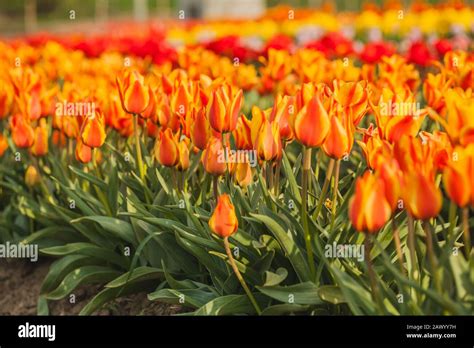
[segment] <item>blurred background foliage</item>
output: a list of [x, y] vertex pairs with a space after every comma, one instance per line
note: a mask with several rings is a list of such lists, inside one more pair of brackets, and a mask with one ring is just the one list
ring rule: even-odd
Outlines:
[[[59, 23], [69, 24], [69, 11], [75, 10], [76, 21], [96, 21], [102, 5], [102, 18], [115, 19], [133, 18], [134, 6], [141, 1], [133, 0], [13, 0], [0, 0], [0, 35], [20, 34], [28, 30], [28, 24], [25, 25], [25, 14], [28, 10], [28, 6], [33, 6], [38, 21], [34, 26], [34, 30], [49, 30]], [[385, 0], [304, 0], [262, 0], [267, 7], [286, 5], [294, 7], [310, 7], [320, 5], [324, 2], [330, 2], [337, 11], [353, 11], [360, 10], [365, 3], [369, 2], [381, 5]], [[187, 2], [193, 2], [205, 4], [207, 0], [142, 0], [148, 11], [150, 17], [168, 16], [173, 13], [177, 13], [180, 7]], [[405, 5], [409, 5], [415, 0], [401, 0]], [[427, 3], [438, 3], [443, 0], [426, 0]], [[474, 0], [465, 0], [472, 4]], [[229, 11], [232, 11], [232, 6], [229, 6]], [[222, 1], [233, 1], [231, 0], [218, 0]]]

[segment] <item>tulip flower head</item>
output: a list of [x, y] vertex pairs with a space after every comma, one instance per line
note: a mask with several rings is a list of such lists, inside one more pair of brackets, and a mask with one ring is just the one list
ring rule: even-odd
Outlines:
[[385, 186], [385, 182], [376, 174], [366, 171], [362, 177], [357, 178], [355, 192], [349, 203], [349, 217], [356, 230], [362, 232], [374, 233], [378, 232], [383, 225], [390, 219], [392, 212], [389, 201], [386, 196]]
[[237, 231], [238, 227], [238, 222], [234, 207], [230, 199], [230, 198], [227, 194], [223, 194], [218, 197], [217, 205], [209, 221], [209, 225], [212, 232], [216, 234], [222, 238], [229, 237]]

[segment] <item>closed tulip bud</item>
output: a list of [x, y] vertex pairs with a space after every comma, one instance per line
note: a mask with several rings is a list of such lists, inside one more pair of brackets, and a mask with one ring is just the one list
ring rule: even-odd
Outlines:
[[43, 156], [47, 154], [48, 152], [48, 131], [46, 121], [44, 118], [42, 118], [38, 127], [35, 128], [34, 133], [34, 142], [31, 148], [31, 153], [35, 156]]
[[454, 150], [453, 154], [456, 154], [456, 159], [449, 162], [444, 171], [443, 176], [443, 181], [447, 194], [452, 201], [461, 207], [466, 207], [469, 203], [474, 206], [474, 144], [470, 144], [467, 148], [457, 147]]
[[230, 198], [227, 194], [223, 194], [218, 197], [217, 205], [209, 221], [209, 225], [212, 232], [223, 238], [229, 237], [237, 231], [238, 227], [238, 221], [233, 204], [231, 202]]
[[211, 126], [216, 132], [223, 133], [232, 132], [236, 127], [238, 118], [243, 100], [243, 94], [242, 90], [234, 91], [230, 85], [223, 85], [212, 91], [207, 106], [207, 114]]
[[178, 143], [179, 157], [179, 161], [176, 167], [179, 171], [184, 171], [188, 169], [190, 164], [189, 161], [189, 152], [188, 143], [184, 140], [182, 140], [182, 141]]
[[280, 132], [280, 136], [283, 140], [288, 142], [294, 139], [294, 135], [289, 120], [296, 113], [296, 109], [295, 98], [291, 96], [278, 96], [275, 102], [274, 107], [272, 111], [271, 119], [276, 121], [279, 125]]
[[75, 157], [78, 162], [85, 163], [89, 163], [92, 159], [92, 148], [88, 146], [83, 143], [81, 138], [79, 137], [78, 136], [76, 143], [75, 153]]
[[205, 149], [211, 136], [212, 131], [209, 123], [205, 114], [205, 110], [201, 108], [197, 109], [193, 108], [191, 115], [191, 119], [192, 119], [190, 136], [192, 141], [194, 145], [201, 150]]
[[437, 216], [442, 206], [442, 195], [434, 180], [416, 171], [407, 173], [404, 175], [402, 196], [406, 204], [408, 210], [412, 216], [418, 219], [425, 220]]
[[147, 119], [152, 118], [155, 116], [156, 110], [156, 98], [154, 93], [150, 86], [149, 88], [148, 86], [148, 91], [149, 101], [147, 106], [144, 111], [139, 114], [142, 118]]
[[2, 157], [5, 152], [8, 148], [8, 143], [6, 137], [1, 134], [0, 132], [0, 157]]
[[282, 145], [280, 136], [279, 131], [279, 125], [275, 122], [271, 123], [267, 120], [265, 120], [262, 125], [257, 136], [255, 145], [255, 149], [260, 160], [265, 161], [270, 161], [275, 160], [281, 158], [282, 154]]
[[362, 232], [376, 233], [390, 218], [392, 213], [389, 202], [387, 200], [385, 192], [385, 183], [376, 175], [367, 170], [362, 177], [357, 178], [356, 183], [355, 193], [349, 202], [349, 217], [356, 230]]
[[12, 124], [11, 131], [12, 139], [15, 145], [19, 148], [27, 148], [31, 147], [34, 141], [34, 131], [27, 119], [20, 115], [15, 115], [12, 119]]
[[180, 156], [179, 151], [178, 142], [173, 134], [170, 128], [160, 132], [155, 144], [154, 151], [155, 157], [161, 165], [168, 167], [173, 167], [179, 163]]
[[29, 165], [25, 173], [25, 184], [29, 187], [31, 188], [39, 184], [40, 180], [41, 180], [40, 175], [37, 170], [33, 165]]
[[99, 112], [96, 111], [95, 117], [90, 117], [86, 118], [85, 123], [82, 130], [81, 137], [82, 141], [88, 146], [93, 148], [97, 148], [102, 146], [105, 141], [106, 135], [103, 115]]
[[350, 118], [342, 108], [338, 108], [338, 109], [331, 118], [329, 132], [323, 144], [322, 148], [327, 155], [334, 158], [339, 159], [350, 153], [353, 145], [353, 137], [354, 127]]
[[298, 113], [294, 118], [293, 123], [293, 129], [296, 139], [305, 146], [310, 147], [316, 147], [321, 146], [328, 134], [330, 129], [330, 119], [320, 99], [319, 95], [314, 95], [309, 101]]
[[234, 178], [240, 187], [245, 187], [249, 185], [252, 181], [253, 178], [252, 169], [249, 162], [240, 162], [235, 165], [233, 169], [234, 171]]
[[117, 77], [116, 81], [122, 106], [125, 111], [132, 114], [140, 114], [146, 109], [149, 104], [149, 90], [145, 87], [144, 82], [144, 78], [136, 71], [131, 72], [125, 72], [123, 80], [122, 80]]
[[385, 195], [391, 207], [392, 211], [396, 208], [401, 192], [401, 188], [400, 183], [402, 179], [402, 173], [399, 166], [397, 161], [394, 159], [385, 159], [380, 165], [378, 171], [380, 178], [384, 181], [385, 185]]
[[222, 142], [219, 138], [211, 137], [206, 148], [202, 154], [201, 161], [207, 173], [217, 176], [223, 175], [226, 171], [227, 167], [225, 162], [224, 149]]

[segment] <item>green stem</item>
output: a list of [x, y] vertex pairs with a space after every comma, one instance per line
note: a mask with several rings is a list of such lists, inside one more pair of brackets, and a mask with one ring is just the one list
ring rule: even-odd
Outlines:
[[431, 268], [432, 275], [437, 291], [441, 293], [442, 290], [438, 275], [438, 264], [437, 259], [434, 252], [433, 245], [433, 237], [431, 231], [431, 226], [428, 220], [423, 221], [423, 226], [425, 231], [426, 237], [426, 244], [427, 252]]
[[331, 221], [330, 230], [332, 234], [334, 226], [336, 211], [338, 195], [338, 184], [340, 173], [340, 160], [339, 158], [336, 162], [336, 168], [334, 176], [333, 197], [331, 211]]
[[218, 176], [214, 175], [215, 176], [212, 176], [213, 187], [213, 191], [216, 203], [219, 195], [218, 190]]
[[276, 197], [278, 198], [280, 192], [279, 188], [280, 182], [280, 177], [281, 163], [281, 159], [280, 159], [276, 161], [275, 175], [275, 179], [274, 192]]
[[273, 163], [274, 162], [270, 161], [268, 162], [267, 163], [267, 168], [269, 180], [269, 184], [268, 188], [270, 193], [272, 193], [274, 189], [274, 178], [273, 167]]
[[372, 297], [378, 308], [379, 314], [384, 315], [384, 307], [380, 292], [377, 284], [375, 272], [372, 263], [370, 255], [371, 253], [372, 245], [370, 241], [370, 235], [366, 233], [364, 243], [366, 259], [366, 263], [368, 271], [369, 278], [372, 291]]
[[410, 253], [411, 267], [411, 274], [413, 279], [417, 278], [415, 271], [417, 267], [415, 267], [417, 261], [416, 260], [416, 256], [415, 237], [415, 233], [414, 220], [410, 213], [408, 213], [408, 222], [407, 220], [408, 228], [408, 248]]
[[318, 218], [327, 194], [329, 187], [330, 181], [334, 167], [335, 161], [332, 157], [329, 162], [328, 166], [324, 183], [322, 189], [319, 201], [315, 211], [313, 215], [313, 220], [317, 221]]
[[448, 237], [452, 242], [453, 247], [455, 243], [455, 237], [453, 233], [454, 231], [457, 208], [456, 205], [453, 201], [450, 202], [449, 211], [449, 220]]
[[257, 302], [242, 276], [236, 264], [230, 249], [229, 240], [228, 242], [228, 237], [226, 237], [222, 240], [224, 240], [224, 244], [227, 255], [232, 268], [235, 274], [242, 286], [250, 300], [256, 311], [258, 315], [261, 315], [261, 310]]
[[401, 241], [398, 227], [397, 226], [395, 219], [395, 217], [392, 217], [392, 228], [396, 249], [400, 267], [402, 273], [405, 274], [404, 261], [404, 259], [401, 245]]
[[142, 155], [141, 150], [141, 146], [139, 136], [139, 128], [138, 117], [140, 117], [136, 114], [134, 114], [134, 130], [135, 136], [136, 156], [137, 166], [138, 166], [140, 177], [143, 183], [145, 184], [145, 176], [144, 172]]
[[316, 276], [314, 261], [311, 238], [311, 234], [309, 230], [308, 221], [308, 209], [307, 205], [308, 191], [308, 184], [309, 174], [311, 167], [311, 148], [304, 147], [303, 160], [302, 185], [302, 190], [301, 194], [302, 200], [302, 222], [305, 235], [305, 242], [306, 246], [307, 258], [310, 270], [312, 280], [315, 281], [315, 274]]
[[468, 207], [464, 207], [462, 210], [463, 228], [464, 245], [466, 257], [468, 260], [471, 252], [471, 243], [469, 227], [469, 212]]

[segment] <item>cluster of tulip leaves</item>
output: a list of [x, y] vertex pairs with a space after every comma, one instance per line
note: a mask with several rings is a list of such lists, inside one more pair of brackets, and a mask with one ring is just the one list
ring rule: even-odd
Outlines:
[[[204, 173], [198, 156], [193, 156], [190, 168], [183, 173], [186, 184], [182, 193], [175, 188], [176, 173], [157, 164], [149, 151], [151, 143], [142, 146], [146, 168], [146, 182], [142, 181], [135, 170], [134, 147], [130, 144], [120, 150], [111, 146], [121, 141], [107, 141], [102, 149], [104, 161], [95, 168], [82, 166], [66, 157], [65, 153], [53, 148], [50, 155], [38, 159], [37, 164], [42, 174], [43, 186], [31, 189], [25, 186], [23, 177], [29, 157], [25, 151], [20, 162], [6, 155], [0, 164], [0, 241], [39, 244], [41, 258], [55, 258], [42, 284], [38, 305], [38, 315], [48, 315], [50, 301], [68, 300], [78, 287], [89, 284], [99, 284], [101, 289], [81, 311], [80, 315], [92, 315], [118, 297], [146, 291], [149, 300], [181, 305], [180, 315], [255, 315], [255, 311], [231, 268], [221, 239], [210, 231], [208, 221], [215, 205], [212, 189], [212, 177]], [[308, 265], [301, 216], [300, 182], [302, 155], [298, 144], [290, 144], [283, 155], [278, 193], [269, 191], [261, 170], [257, 169], [254, 182], [245, 189], [238, 187], [226, 176], [219, 180], [219, 191], [229, 193], [235, 207], [240, 228], [229, 240], [238, 268], [252, 291], [264, 315], [346, 315], [472, 314], [474, 310], [474, 256], [467, 259], [462, 252], [454, 253], [455, 242], [462, 233], [458, 223], [451, 227], [441, 216], [447, 216], [449, 201], [444, 202], [443, 213], [432, 221], [434, 232], [441, 243], [434, 243], [439, 262], [438, 276], [442, 284], [441, 291], [434, 286], [426, 252], [425, 236], [420, 223], [416, 224], [416, 265], [407, 256], [401, 268], [393, 238], [393, 224], [388, 223], [374, 238], [370, 256], [383, 305], [373, 300], [367, 264], [354, 258], [330, 258], [325, 256], [325, 246], [331, 243], [363, 245], [365, 236], [355, 231], [347, 218], [348, 201], [354, 190], [355, 179], [365, 171], [364, 161], [355, 150], [346, 161], [341, 162], [341, 176], [338, 187], [338, 207], [333, 224], [330, 209], [324, 205], [318, 217], [313, 216], [320, 194], [329, 159], [314, 151], [309, 210], [316, 273], [314, 278]], [[406, 213], [400, 210], [395, 217], [395, 223], [399, 228], [403, 251], [407, 251]], [[109, 139], [120, 136], [109, 133]], [[417, 273], [416, 280], [408, 275]]]

